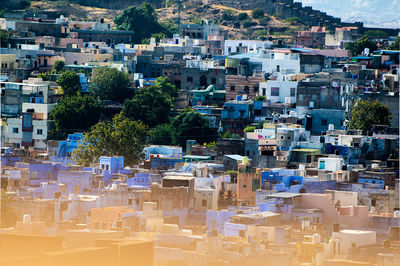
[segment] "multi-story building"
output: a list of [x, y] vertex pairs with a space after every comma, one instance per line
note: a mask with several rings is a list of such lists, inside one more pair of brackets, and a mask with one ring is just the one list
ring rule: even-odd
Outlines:
[[307, 31], [299, 31], [294, 33], [293, 38], [293, 44], [297, 46], [304, 47], [317, 48], [324, 47], [325, 43], [325, 37], [326, 33], [325, 31], [325, 27], [312, 27], [311, 30]]

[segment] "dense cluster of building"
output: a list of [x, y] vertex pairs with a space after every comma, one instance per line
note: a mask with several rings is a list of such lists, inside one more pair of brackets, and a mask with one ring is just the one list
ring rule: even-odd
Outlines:
[[[0, 27], [13, 33], [7, 48], [0, 48], [1, 76], [1, 152], [2, 230], [0, 236], [1, 265], [141, 265], [364, 265], [400, 265], [399, 146], [399, 51], [380, 50], [353, 57], [342, 46], [363, 37], [358, 27], [337, 27], [334, 33], [327, 33], [324, 27], [316, 26], [307, 31], [295, 32], [292, 46], [284, 46], [276, 40], [230, 40], [219, 26], [204, 20], [201, 25], [181, 24], [180, 33], [157, 42], [154, 38], [147, 44], [132, 44], [134, 32], [113, 30], [105, 21], [79, 21], [61, 17], [54, 21], [36, 17], [10, 17], [0, 18]], [[135, 167], [125, 167], [123, 157], [100, 157], [98, 162], [87, 167], [76, 165], [71, 155], [82, 141], [83, 132], [71, 133], [65, 141], [49, 140], [49, 133], [55, 125], [48, 115], [63, 94], [55, 82], [59, 74], [51, 74], [49, 81], [44, 81], [37, 74], [50, 71], [57, 60], [65, 61], [65, 69], [78, 72], [83, 92], [88, 90], [95, 69], [107, 66], [127, 72], [133, 89], [154, 84], [158, 76], [166, 76], [181, 92], [175, 103], [177, 110], [190, 107], [204, 115], [213, 127], [227, 137], [216, 139], [214, 145], [204, 145], [188, 139], [186, 147], [152, 145], [145, 148], [143, 161]], [[375, 125], [368, 131], [350, 130], [348, 125], [355, 100], [378, 100], [388, 106], [393, 115], [391, 125]], [[376, 40], [392, 42], [395, 35]], [[244, 130], [251, 125], [255, 126], [253, 130]]]

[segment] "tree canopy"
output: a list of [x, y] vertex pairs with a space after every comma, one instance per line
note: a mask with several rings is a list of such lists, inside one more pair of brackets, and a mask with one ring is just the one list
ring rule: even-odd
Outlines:
[[172, 106], [172, 102], [168, 94], [162, 92], [161, 90], [154, 86], [140, 88], [132, 99], [127, 99], [124, 104], [123, 109], [124, 115], [134, 120], [140, 120], [151, 128], [159, 124], [162, 124], [168, 122]]
[[126, 73], [114, 68], [107, 67], [96, 70], [93, 74], [92, 84], [90, 86], [90, 93], [95, 97], [101, 100], [109, 100], [113, 101], [122, 102], [127, 98], [131, 96], [130, 88], [129, 87], [130, 83], [128, 77]]
[[101, 102], [91, 96], [85, 95], [83, 96], [74, 96], [68, 97], [61, 99], [54, 109], [50, 111], [50, 116], [55, 122], [55, 129], [56, 133], [53, 137], [63, 138], [69, 133], [88, 130], [92, 126], [98, 122], [101, 114], [104, 109], [104, 107]]
[[256, 19], [264, 17], [265, 13], [264, 15], [264, 10], [261, 8], [257, 8], [253, 10], [252, 12], [252, 16], [255, 20]]
[[365, 131], [369, 130], [373, 124], [383, 125], [390, 125], [391, 120], [392, 118], [392, 114], [388, 107], [377, 100], [374, 101], [370, 100], [365, 100], [363, 101], [357, 101], [354, 106], [351, 113], [351, 117], [349, 127], [352, 129], [359, 129]]
[[248, 14], [243, 12], [238, 14], [238, 18], [240, 21], [244, 20], [248, 18]]
[[367, 30], [364, 35], [366, 37], [387, 37], [388, 35], [387, 33], [381, 30]]
[[210, 142], [215, 140], [218, 135], [216, 130], [211, 128], [208, 120], [199, 113], [195, 111], [191, 110], [185, 110], [172, 120], [172, 127], [175, 131], [176, 140], [176, 144], [180, 145], [185, 148], [187, 140], [195, 140], [199, 143]]
[[135, 31], [134, 43], [142, 43], [142, 40], [148, 38], [153, 34], [162, 32], [166, 32], [166, 29], [158, 22], [157, 15], [149, 3], [144, 3], [138, 7], [132, 6], [126, 9], [118, 16], [114, 18], [114, 22], [118, 30], [128, 30]]
[[169, 81], [168, 77], [159, 77], [156, 79], [156, 83], [155, 87], [156, 87], [162, 91], [162, 92], [167, 93], [172, 100], [179, 96], [179, 89], [177, 89], [175, 85], [172, 85]]
[[397, 36], [395, 42], [394, 42], [388, 46], [388, 49], [391, 50], [400, 50], [400, 37]]
[[157, 145], [175, 145], [176, 142], [175, 137], [175, 131], [170, 123], [166, 123], [168, 124], [163, 124], [159, 125], [152, 129], [150, 133], [151, 137], [151, 143]]
[[60, 73], [64, 71], [65, 63], [64, 61], [60, 60], [56, 60], [54, 64], [52, 69], [52, 73], [56, 74]]
[[0, 29], [0, 46], [3, 48], [8, 47], [8, 44], [12, 34], [11, 35], [11, 31], [7, 31], [2, 29]]
[[345, 49], [349, 50], [352, 55], [354, 56], [359, 55], [363, 52], [365, 48], [369, 48], [370, 52], [371, 53], [376, 50], [378, 49], [376, 42], [373, 41], [367, 38], [363, 38], [355, 42], [345, 44]]
[[82, 143], [73, 153], [76, 162], [82, 165], [88, 165], [93, 162], [96, 162], [100, 156], [124, 156], [125, 165], [133, 166], [139, 162], [142, 157], [142, 152], [146, 142], [147, 132], [146, 126], [140, 122], [131, 120], [120, 113], [113, 118], [111, 122], [101, 121], [91, 128], [91, 130], [86, 134]]
[[245, 133], [250, 132], [254, 132], [256, 128], [255, 126], [247, 126], [244, 130]]
[[[62, 88], [65, 96], [70, 96], [75, 95], [79, 92], [81, 88], [80, 79], [78, 75], [75, 72], [71, 71], [64, 71], [56, 81], [58, 85]], [[64, 61], [60, 61], [58, 62], [62, 62]]]
[[156, 85], [138, 89], [135, 95], [132, 99], [127, 99], [124, 104], [123, 111], [124, 115], [134, 120], [140, 120], [151, 128], [160, 124], [168, 123], [171, 110], [173, 107], [173, 99], [179, 95], [179, 90], [169, 82], [167, 77], [159, 77], [156, 81]]

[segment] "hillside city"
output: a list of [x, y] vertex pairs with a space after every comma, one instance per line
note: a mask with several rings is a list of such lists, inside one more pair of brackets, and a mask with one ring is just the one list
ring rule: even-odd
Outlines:
[[156, 266], [201, 265], [332, 266], [400, 266], [399, 104], [400, 29], [365, 26], [363, 22], [349, 22], [293, 0], [46, 0], [5, 0], [0, 7], [1, 167], [0, 266]]

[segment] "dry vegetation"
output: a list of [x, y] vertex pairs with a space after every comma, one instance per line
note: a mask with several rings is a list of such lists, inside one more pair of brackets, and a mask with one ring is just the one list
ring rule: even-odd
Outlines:
[[[212, 22], [220, 25], [223, 29], [227, 31], [229, 38], [265, 38], [269, 36], [284, 38], [290, 38], [291, 33], [297, 30], [302, 30], [305, 28], [303, 25], [282, 20], [266, 14], [264, 19], [256, 19], [252, 18], [252, 10], [245, 11], [218, 5], [204, 5], [199, 1], [193, 0], [187, 2], [183, 7], [181, 11], [181, 17], [182, 23], [191, 23], [200, 24], [203, 19], [207, 19]], [[106, 22], [113, 24], [113, 19], [116, 15], [120, 14], [122, 10], [111, 10], [107, 9], [83, 6], [76, 4], [71, 4], [68, 0], [54, 2], [52, 1], [34, 1], [31, 5], [31, 10], [38, 12], [43, 11], [50, 12], [78, 19], [97, 20], [95, 19], [104, 18]], [[160, 21], [172, 24], [176, 22], [178, 15], [177, 7], [171, 3], [168, 7], [157, 9], [157, 13]], [[241, 21], [237, 18], [240, 13], [247, 13], [248, 19]], [[231, 19], [225, 19], [228, 13]]]

